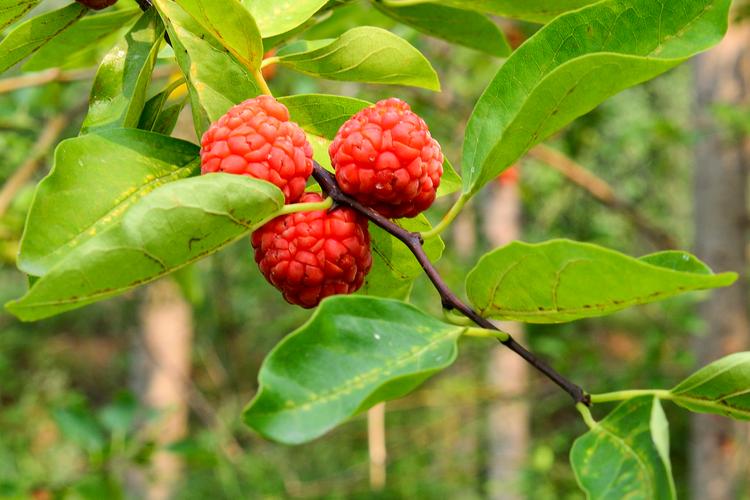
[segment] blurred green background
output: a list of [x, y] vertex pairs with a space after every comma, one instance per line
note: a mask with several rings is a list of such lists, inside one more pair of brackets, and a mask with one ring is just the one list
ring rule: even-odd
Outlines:
[[[287, 447], [265, 441], [240, 423], [240, 412], [255, 392], [257, 371], [265, 355], [282, 337], [306, 320], [309, 312], [286, 304], [257, 271], [248, 240], [240, 242], [178, 276], [182, 291], [193, 307], [194, 333], [188, 397], [191, 410], [187, 436], [168, 445], [168, 452], [181, 459], [183, 468], [173, 493], [176, 498], [484, 498], [488, 490], [487, 410], [499, 397], [486, 382], [491, 342], [465, 340], [457, 363], [408, 397], [387, 404], [387, 483], [379, 493], [370, 487], [366, 418], [361, 416], [307, 446]], [[115, 498], [130, 495], [133, 471], [146, 471], [160, 447], [142, 429], [143, 422], [158, 423], [164, 415], [143, 407], [133, 386], [135, 348], [139, 341], [144, 291], [137, 292], [33, 324], [22, 324], [0, 311], [0, 498]], [[692, 152], [695, 135], [691, 122], [694, 83], [690, 65], [683, 65], [653, 81], [613, 97], [548, 142], [608, 182], [620, 196], [683, 249], [691, 249], [693, 239]], [[594, 393], [636, 387], [668, 387], [693, 369], [690, 341], [703, 330], [694, 309], [700, 294], [621, 312], [610, 317], [527, 329], [527, 344], [565, 374]], [[269, 82], [276, 95], [316, 92], [350, 95], [373, 100], [399, 95], [424, 117], [454, 165], [458, 165], [464, 127], [474, 103], [503, 61], [421, 35], [384, 17], [361, 3], [342, 7], [304, 35], [309, 39], [332, 37], [359, 23], [387, 27], [417, 46], [437, 68], [444, 90], [439, 93], [392, 87], [322, 82], [280, 69]], [[658, 249], [626, 215], [602, 204], [543, 162], [530, 157], [519, 164], [523, 240], [536, 242], [560, 236], [600, 244], [635, 256]], [[527, 458], [520, 483], [526, 498], [582, 498], [566, 458], [573, 440], [586, 430], [565, 394], [532, 372], [527, 400], [532, 408]], [[48, 120], [63, 113], [72, 117], [62, 136], [76, 135], [91, 81], [38, 85], [0, 94], [0, 184], [23, 163]], [[464, 277], [478, 257], [492, 247], [485, 233], [494, 188], [487, 188], [469, 205], [460, 238], [450, 231], [445, 234], [447, 250], [438, 267], [455, 289], [462, 290]], [[14, 258], [34, 184], [27, 185], [0, 220], [0, 303], [23, 294], [27, 278], [14, 268]], [[688, 414], [666, 405], [672, 431], [672, 459], [679, 493], [686, 493]], [[419, 279], [412, 300], [434, 314], [440, 314], [439, 301], [426, 279]], [[534, 30], [530, 25], [503, 25], [520, 40]], [[443, 198], [428, 213], [434, 222], [451, 204]], [[726, 113], [727, 135], [735, 131], [731, 113]], [[37, 181], [49, 169], [49, 157], [35, 177]], [[466, 247], [466, 234], [477, 239]]]

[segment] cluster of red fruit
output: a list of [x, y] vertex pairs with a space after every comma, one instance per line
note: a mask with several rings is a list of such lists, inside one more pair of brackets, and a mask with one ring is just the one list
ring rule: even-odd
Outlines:
[[[342, 191], [387, 217], [413, 217], [428, 208], [434, 201], [442, 172], [443, 157], [438, 143], [431, 137], [427, 125], [402, 100], [392, 98], [380, 102], [359, 112], [342, 125], [328, 150], [337, 180]], [[287, 301], [305, 307], [313, 307], [329, 295], [353, 293], [361, 287], [372, 263], [367, 219], [347, 206], [332, 209], [297, 213], [277, 217], [253, 233], [252, 238], [256, 261], [267, 280], [280, 290]], [[323, 201], [320, 195], [304, 191], [313, 169], [312, 150], [303, 130], [290, 120], [287, 108], [270, 96], [260, 96], [234, 106], [207, 130], [201, 141], [202, 173], [223, 172], [250, 176], [271, 182], [281, 189], [287, 203]]]

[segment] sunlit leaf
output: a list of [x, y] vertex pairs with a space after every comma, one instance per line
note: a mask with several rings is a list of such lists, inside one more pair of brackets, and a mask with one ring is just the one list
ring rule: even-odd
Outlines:
[[325, 79], [416, 86], [438, 91], [440, 87], [437, 75], [427, 59], [416, 49], [403, 39], [386, 30], [373, 27], [357, 27], [346, 32], [325, 46], [308, 51], [280, 56], [279, 63], [296, 71]]
[[242, 4], [251, 12], [256, 21], [261, 34], [264, 39], [288, 32], [301, 25], [309, 19], [321, 8], [326, 4], [328, 0], [242, 0]]
[[0, 0], [0, 30], [11, 24], [22, 17], [39, 3], [41, 0]]
[[45, 44], [71, 26], [87, 12], [87, 8], [77, 2], [73, 2], [65, 7], [32, 18], [16, 26], [0, 43], [0, 72], [3, 72], [41, 48]]
[[137, 126], [145, 101], [148, 87], [165, 28], [154, 9], [149, 9], [139, 19], [125, 37], [106, 55], [97, 72], [91, 94], [88, 112], [81, 128], [81, 133], [98, 130]]
[[660, 0], [606, 0], [557, 18], [541, 29], [512, 54], [498, 72], [477, 103], [467, 126], [463, 149], [462, 166], [464, 192], [472, 194], [515, 162], [529, 149], [578, 117], [588, 112], [604, 100], [626, 88], [653, 78], [720, 41], [727, 28], [729, 0], [685, 0], [678, 2], [664, 2]]
[[5, 305], [6, 309], [21, 319], [27, 321], [37, 320], [120, 294], [134, 287], [150, 282], [215, 252], [244, 236], [274, 216], [284, 204], [283, 193], [272, 184], [245, 176], [217, 173], [208, 175], [183, 179], [159, 187], [128, 209], [119, 221], [107, 230], [97, 234], [71, 251], [34, 284], [24, 296]]
[[[566, 240], [553, 240], [545, 243], [535, 244], [515, 242], [486, 254], [467, 277], [467, 293], [470, 300], [483, 316], [534, 323], [555, 323], [608, 314], [634, 305], [657, 301], [690, 291], [727, 286], [733, 283], [738, 276], [734, 273], [713, 274], [690, 254], [675, 252], [637, 259], [594, 245]], [[682, 259], [687, 265], [681, 268], [675, 265], [676, 259]]]

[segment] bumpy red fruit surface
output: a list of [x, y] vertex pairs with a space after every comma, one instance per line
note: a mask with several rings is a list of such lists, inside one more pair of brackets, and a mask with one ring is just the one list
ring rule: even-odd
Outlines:
[[206, 131], [201, 140], [201, 170], [203, 174], [217, 172], [247, 175], [271, 182], [282, 190], [288, 203], [296, 202], [303, 194], [307, 181], [312, 171], [312, 149], [306, 138], [304, 131], [295, 123], [290, 121], [288, 109], [272, 97], [263, 95], [243, 102], [233, 107]]
[[346, 193], [387, 217], [413, 217], [428, 208], [434, 200], [443, 170], [443, 157], [439, 144], [432, 137], [425, 122], [411, 110], [407, 103], [395, 98], [391, 98], [364, 109], [344, 123], [328, 149], [339, 186]]
[[[252, 244], [255, 250], [255, 259], [267, 280], [282, 292], [288, 302], [308, 308], [315, 307], [325, 297], [336, 294], [350, 294], [359, 289], [372, 265], [369, 233], [366, 219], [349, 208], [342, 207], [327, 211], [302, 212], [277, 217], [253, 233]], [[322, 201], [318, 194], [306, 194], [301, 199], [302, 203]]]

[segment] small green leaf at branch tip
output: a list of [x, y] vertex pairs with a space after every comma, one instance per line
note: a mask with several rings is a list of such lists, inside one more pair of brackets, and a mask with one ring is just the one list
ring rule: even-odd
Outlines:
[[463, 335], [471, 337], [485, 338], [489, 338], [496, 339], [502, 342], [504, 342], [510, 339], [510, 335], [505, 332], [498, 330], [494, 330], [477, 327], [469, 327], [464, 330]]
[[580, 403], [576, 403], [576, 409], [578, 410], [587, 426], [592, 429], [598, 425], [596, 421], [593, 417], [590, 408], [583, 403], [579, 402]]

